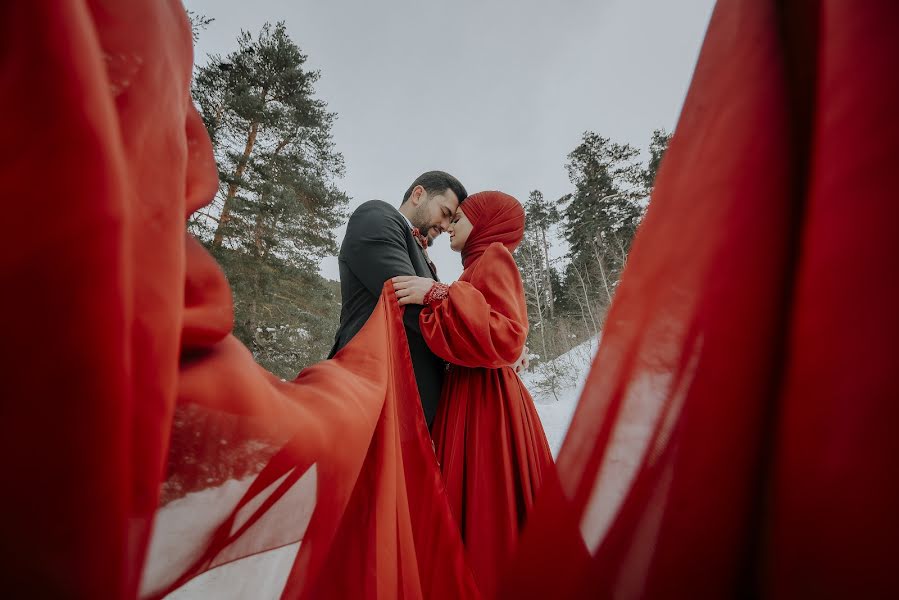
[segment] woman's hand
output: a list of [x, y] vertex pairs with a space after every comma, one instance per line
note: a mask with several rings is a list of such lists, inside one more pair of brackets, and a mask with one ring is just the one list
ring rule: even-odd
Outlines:
[[411, 304], [424, 304], [424, 298], [427, 293], [435, 283], [433, 279], [415, 276], [398, 276], [391, 279], [400, 306]]
[[519, 359], [511, 366], [517, 374], [528, 370], [529, 366], [529, 348], [525, 346]]

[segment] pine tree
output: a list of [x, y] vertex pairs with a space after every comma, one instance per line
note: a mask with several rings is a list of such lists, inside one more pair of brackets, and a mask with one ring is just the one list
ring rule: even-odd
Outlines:
[[580, 316], [585, 331], [595, 335], [599, 330], [606, 310], [611, 302], [618, 276], [624, 265], [631, 241], [642, 216], [642, 209], [639, 201], [642, 196], [645, 173], [638, 161], [639, 151], [630, 145], [614, 143], [609, 139], [588, 131], [577, 148], [568, 155], [567, 170], [575, 191], [561, 200], [565, 205], [566, 239], [569, 245], [565, 282], [566, 297], [565, 303], [567, 310]]
[[[224, 58], [214, 56], [196, 71], [192, 92], [211, 137], [219, 168], [220, 192], [210, 210], [192, 217], [189, 230], [206, 244], [225, 270], [234, 296], [234, 334], [250, 349], [258, 363], [283, 379], [293, 378], [304, 367], [327, 356], [339, 318], [339, 286], [317, 274], [322, 257], [336, 252], [335, 228], [341, 223], [348, 198], [333, 183], [344, 171], [343, 158], [334, 148], [330, 131], [335, 117], [314, 94], [313, 85], [320, 74], [304, 69], [306, 59], [281, 24], [264, 26], [256, 38], [245, 32], [238, 37], [238, 49]], [[181, 479], [167, 481], [162, 496], [164, 503], [192, 491], [257, 472], [284, 440], [259, 438], [244, 431], [233, 417], [181, 404], [175, 410], [171, 442]], [[191, 15], [195, 33], [211, 20]], [[200, 442], [216, 438], [215, 445]]]
[[[537, 389], [555, 394], [566, 381], [566, 369], [574, 367], [566, 360], [554, 360], [585, 340], [599, 333], [626, 262], [632, 239], [641, 219], [661, 161], [671, 135], [661, 129], [652, 133], [647, 163], [640, 164], [639, 151], [633, 146], [618, 144], [593, 132], [586, 132], [578, 146], [568, 156], [566, 166], [574, 191], [550, 204], [536, 189], [525, 204], [527, 219], [525, 238], [516, 255], [524, 284], [530, 324], [529, 345], [540, 353], [540, 359], [533, 363], [540, 374], [533, 382]], [[554, 244], [550, 232], [558, 222], [564, 222], [564, 237], [568, 246], [563, 279], [549, 260], [549, 248]]]
[[558, 399], [557, 393], [566, 383], [567, 370], [559, 363], [554, 360], [559, 354], [569, 349], [568, 327], [557, 318], [557, 306], [561, 281], [557, 270], [553, 268], [549, 250], [554, 241], [554, 228], [562, 217], [556, 205], [546, 201], [541, 191], [533, 190], [525, 204], [526, 218], [525, 236], [516, 254], [524, 286], [530, 327], [528, 337], [528, 346], [538, 354], [530, 365], [541, 374], [533, 382], [537, 390], [551, 394]]
[[197, 70], [192, 92], [212, 140], [220, 175], [220, 191], [211, 210], [192, 219], [190, 230], [204, 242], [223, 265], [234, 290], [235, 332], [263, 366], [284, 377], [292, 377], [303, 367], [325, 357], [338, 319], [336, 289], [317, 274], [321, 259], [338, 251], [334, 231], [345, 217], [348, 197], [336, 187], [335, 180], [344, 174], [344, 159], [334, 148], [331, 130], [336, 117], [313, 92], [320, 73], [305, 68], [307, 58], [289, 37], [283, 22], [275, 25], [266, 24], [256, 36], [243, 31], [237, 39], [238, 49], [224, 57], [212, 56], [207, 64]]
[[575, 190], [571, 195], [564, 213], [567, 223], [566, 238], [570, 246], [572, 259], [581, 260], [594, 254], [593, 249], [594, 244], [604, 244], [607, 238], [615, 236], [626, 239], [628, 244], [638, 224], [642, 213], [637, 201], [644, 175], [637, 161], [639, 151], [628, 144], [618, 144], [589, 131], [584, 134], [582, 143], [568, 155], [567, 172]]
[[555, 299], [552, 286], [551, 263], [549, 253], [549, 241], [551, 237], [551, 229], [562, 219], [557, 206], [546, 201], [543, 194], [539, 190], [535, 190], [530, 193], [529, 198], [525, 205], [525, 209], [527, 218], [526, 223], [528, 231], [532, 232], [541, 251], [540, 270], [542, 282], [541, 287], [545, 296], [545, 303], [551, 320], [555, 317]]
[[322, 236], [318, 225], [329, 225], [328, 232], [342, 217], [348, 199], [331, 182], [344, 174], [343, 157], [334, 150], [331, 132], [335, 114], [327, 112], [325, 103], [315, 98], [313, 86], [321, 74], [304, 68], [307, 58], [289, 37], [283, 22], [273, 26], [266, 24], [256, 38], [246, 31], [238, 37], [238, 50], [224, 57], [214, 56], [197, 73], [192, 91], [213, 141], [223, 189], [218, 198], [218, 212], [211, 235], [211, 248], [216, 250], [230, 240], [255, 248], [260, 255], [273, 251], [290, 260], [316, 259], [334, 250], [333, 234]]
[[644, 183], [646, 189], [647, 195], [651, 194], [662, 159], [671, 139], [672, 134], [668, 133], [663, 129], [656, 129], [653, 132], [649, 148], [649, 158], [645, 172]]
[[199, 37], [200, 31], [205, 30], [214, 20], [214, 19], [188, 9], [186, 12], [191, 27], [193, 42], [196, 43]]

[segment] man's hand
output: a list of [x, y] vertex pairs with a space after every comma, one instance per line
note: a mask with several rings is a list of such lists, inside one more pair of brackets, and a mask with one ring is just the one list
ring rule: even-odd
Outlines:
[[525, 371], [529, 368], [529, 361], [528, 357], [529, 353], [529, 349], [526, 345], [523, 350], [521, 355], [515, 363], [510, 366], [518, 373]]
[[435, 283], [433, 279], [415, 276], [398, 276], [392, 278], [394, 289], [400, 306], [411, 304], [424, 304], [424, 297]]

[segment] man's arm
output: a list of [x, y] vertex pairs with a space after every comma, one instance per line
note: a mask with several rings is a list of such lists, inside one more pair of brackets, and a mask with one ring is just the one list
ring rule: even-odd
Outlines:
[[[358, 208], [350, 218], [341, 253], [341, 257], [353, 273], [374, 297], [380, 296], [385, 282], [398, 275], [416, 275], [408, 251], [406, 236], [407, 225], [397, 210], [383, 202], [367, 202]], [[420, 335], [419, 315], [423, 306], [408, 306], [404, 312], [404, 326]]]
[[395, 216], [388, 211], [397, 212], [391, 206], [379, 202], [368, 202], [359, 207], [350, 218], [340, 256], [353, 273], [373, 296], [380, 296], [384, 283], [393, 277], [399, 275], [416, 275], [415, 271], [408, 253], [406, 239], [405, 224], [398, 212]]

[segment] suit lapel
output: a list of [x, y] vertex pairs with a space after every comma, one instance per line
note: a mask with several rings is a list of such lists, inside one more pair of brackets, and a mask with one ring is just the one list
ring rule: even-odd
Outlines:
[[436, 268], [433, 269], [426, 258], [423, 250], [420, 245], [414, 238], [411, 229], [407, 228], [406, 239], [408, 251], [417, 275], [419, 276], [432, 278], [439, 282], [436, 272]]

